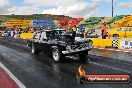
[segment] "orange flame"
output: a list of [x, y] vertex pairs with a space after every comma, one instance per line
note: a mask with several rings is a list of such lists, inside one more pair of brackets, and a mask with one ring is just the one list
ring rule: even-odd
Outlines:
[[79, 72], [80, 77], [81, 76], [85, 76], [86, 74], [86, 72], [82, 66], [80, 66], [78, 70]]

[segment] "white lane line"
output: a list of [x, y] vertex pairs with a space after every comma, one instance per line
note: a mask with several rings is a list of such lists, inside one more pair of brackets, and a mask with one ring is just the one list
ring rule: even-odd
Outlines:
[[99, 66], [109, 68], [114, 70], [121, 71], [127, 73], [132, 73], [132, 71], [129, 71], [125, 69], [126, 70], [122, 69], [116, 68], [109, 66], [101, 64], [94, 62], [90, 62], [89, 60], [89, 63]]
[[121, 50], [114, 50], [117, 51], [123, 51]]
[[106, 49], [104, 48], [97, 48], [100, 49]]
[[106, 49], [112, 51], [115, 49]]
[[0, 61], [0, 65], [8, 74], [16, 83], [20, 88], [26, 88], [24, 84], [23, 84], [10, 72]]
[[122, 51], [125, 52], [130, 52], [128, 51]]

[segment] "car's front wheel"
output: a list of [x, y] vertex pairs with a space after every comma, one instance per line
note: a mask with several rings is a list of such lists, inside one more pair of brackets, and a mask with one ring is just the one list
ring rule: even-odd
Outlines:
[[56, 48], [52, 50], [52, 56], [55, 62], [61, 62], [62, 58], [62, 54], [59, 52], [58, 48]]

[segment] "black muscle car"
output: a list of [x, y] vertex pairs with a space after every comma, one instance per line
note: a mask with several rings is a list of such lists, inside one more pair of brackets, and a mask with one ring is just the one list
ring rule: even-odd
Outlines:
[[89, 55], [88, 54], [88, 51], [92, 49], [92, 43], [93, 43], [92, 41], [85, 38], [75, 37], [77, 35], [73, 32], [67, 32], [63, 29], [58, 29], [54, 30], [47, 30], [40, 32], [36, 32], [36, 33], [33, 38], [29, 41], [28, 42], [28, 46], [32, 47], [31, 48], [32, 53], [35, 55], [39, 54], [41, 52], [51, 52], [52, 54], [52, 56], [55, 61], [56, 62], [60, 62], [63, 58], [63, 56], [74, 54], [79, 54], [80, 58], [80, 60], [84, 60], [85, 56]]

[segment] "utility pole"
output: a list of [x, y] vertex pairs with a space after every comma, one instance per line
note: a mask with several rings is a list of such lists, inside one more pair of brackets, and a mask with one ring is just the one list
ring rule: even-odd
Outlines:
[[114, 12], [113, 7], [114, 1], [112, 0], [112, 18], [114, 16]]

